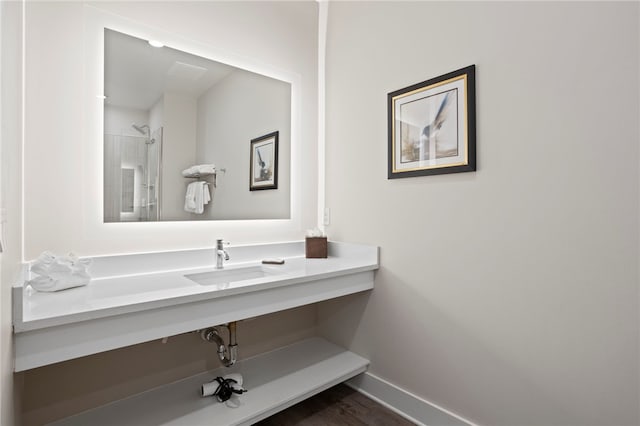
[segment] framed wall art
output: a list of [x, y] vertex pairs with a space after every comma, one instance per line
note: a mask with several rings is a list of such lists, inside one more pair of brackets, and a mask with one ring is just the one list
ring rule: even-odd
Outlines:
[[277, 189], [278, 177], [278, 140], [279, 132], [277, 131], [251, 140], [250, 161], [250, 191], [272, 189]]
[[476, 171], [475, 100], [475, 64], [465, 68], [392, 92], [388, 94], [388, 179], [439, 174]]

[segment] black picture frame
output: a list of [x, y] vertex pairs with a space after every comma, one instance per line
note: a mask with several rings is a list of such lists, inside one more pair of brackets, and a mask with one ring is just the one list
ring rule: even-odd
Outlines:
[[388, 93], [388, 179], [476, 171], [475, 64], [464, 68]]
[[277, 189], [278, 185], [278, 153], [279, 131], [276, 131], [251, 140], [250, 147], [250, 160], [249, 175], [250, 183], [249, 187], [250, 191]]

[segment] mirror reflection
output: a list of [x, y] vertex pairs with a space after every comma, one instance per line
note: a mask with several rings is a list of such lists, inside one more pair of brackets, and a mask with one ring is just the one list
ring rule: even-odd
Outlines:
[[[288, 219], [290, 215], [291, 84], [269, 77], [164, 46], [156, 47], [151, 42], [105, 28], [104, 81], [104, 222], [217, 220]], [[277, 154], [271, 158], [259, 158], [257, 164], [277, 171], [277, 185], [264, 185], [264, 190], [256, 191], [252, 175], [252, 141], [267, 139], [277, 133]]]

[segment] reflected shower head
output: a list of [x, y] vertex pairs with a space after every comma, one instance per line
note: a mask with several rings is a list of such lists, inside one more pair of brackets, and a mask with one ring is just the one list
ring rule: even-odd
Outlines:
[[150, 130], [149, 126], [145, 124], [145, 125], [140, 126], [136, 125], [138, 124], [132, 123], [132, 128], [133, 128], [140, 133], [146, 136]]

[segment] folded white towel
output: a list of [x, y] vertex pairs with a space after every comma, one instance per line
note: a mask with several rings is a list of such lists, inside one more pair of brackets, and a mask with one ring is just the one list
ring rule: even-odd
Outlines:
[[182, 175], [185, 177], [189, 177], [201, 175], [210, 175], [216, 173], [216, 169], [215, 165], [211, 164], [202, 164], [200, 165], [195, 165], [188, 168], [182, 171]]
[[196, 200], [197, 182], [193, 182], [188, 185], [186, 192], [184, 209], [186, 212], [190, 212], [195, 213], [196, 209]]
[[32, 286], [36, 291], [51, 292], [86, 285], [90, 282], [91, 278], [88, 272], [88, 268], [91, 263], [91, 259], [80, 259], [76, 256], [72, 254], [65, 256], [56, 256], [50, 252], [43, 252], [31, 266], [30, 271], [37, 276], [27, 282], [27, 284]]
[[203, 204], [206, 205], [211, 201], [211, 196], [209, 188], [210, 186], [206, 181], [205, 184], [202, 189], [203, 195]]
[[202, 214], [204, 210], [204, 195], [205, 181], [199, 181], [195, 183], [196, 187], [195, 192], [195, 213]]
[[204, 206], [211, 201], [211, 197], [208, 183], [204, 181], [196, 181], [198, 182], [193, 182], [188, 185], [185, 197], [184, 211], [192, 213], [201, 214], [204, 212]]

